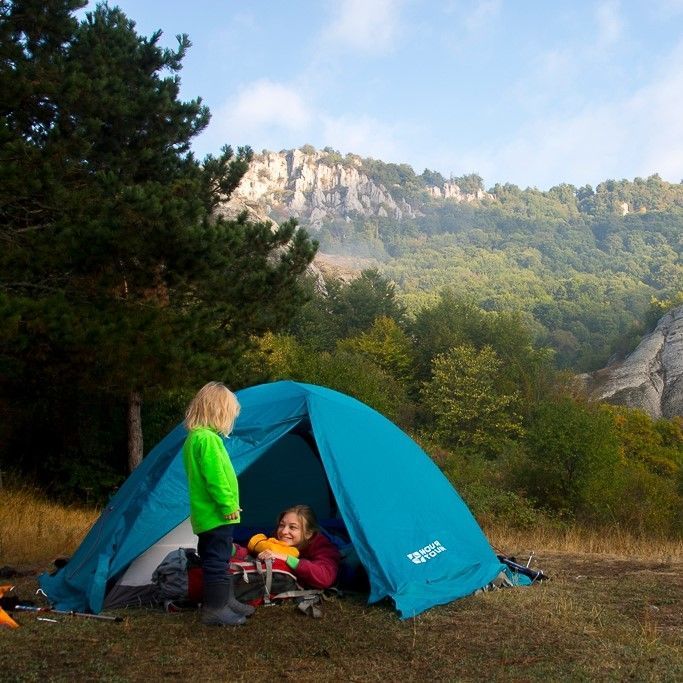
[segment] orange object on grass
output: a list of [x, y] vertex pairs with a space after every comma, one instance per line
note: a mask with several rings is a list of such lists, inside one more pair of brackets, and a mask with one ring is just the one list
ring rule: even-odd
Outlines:
[[[13, 628], [18, 628], [19, 624], [12, 619], [1, 607], [0, 610], [0, 627]], [[0, 598], [4, 596], [4, 594], [12, 590], [15, 587], [8, 585], [0, 586]]]

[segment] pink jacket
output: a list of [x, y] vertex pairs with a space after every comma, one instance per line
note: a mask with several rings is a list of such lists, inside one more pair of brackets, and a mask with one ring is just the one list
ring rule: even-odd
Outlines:
[[324, 534], [317, 532], [300, 552], [298, 565], [292, 570], [303, 587], [326, 589], [330, 587], [336, 582], [341, 556], [338, 549]]

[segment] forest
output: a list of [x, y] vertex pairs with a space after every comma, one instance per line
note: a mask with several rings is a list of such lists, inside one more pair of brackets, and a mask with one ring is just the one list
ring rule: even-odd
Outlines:
[[439, 291], [457, 281], [459, 294], [488, 311], [515, 311], [523, 314], [537, 344], [554, 349], [557, 366], [585, 372], [603, 366], [611, 358], [629, 352], [666, 307], [680, 301], [683, 284], [683, 185], [673, 185], [656, 176], [630, 181], [605, 181], [595, 188], [561, 185], [544, 192], [508, 184], [485, 189], [482, 178], [475, 174], [449, 179], [464, 192], [481, 194], [481, 200], [466, 202], [431, 198], [424, 188], [442, 187], [446, 181], [438, 173], [427, 170], [417, 176], [410, 167], [363, 159], [361, 168], [373, 179], [418, 209], [415, 216], [400, 219], [355, 217], [353, 221], [329, 221], [317, 235], [323, 251], [375, 258], [383, 273], [396, 284], [401, 297], [411, 313], [436, 300]]
[[[180, 35], [177, 51], [159, 48], [159, 34], [142, 38], [122, 11], [103, 4], [81, 21], [73, 16], [81, 0], [3, 4], [0, 26], [0, 87], [6, 96], [0, 110], [0, 366], [0, 466], [5, 480], [27, 481], [64, 500], [103, 504], [155, 443], [180, 421], [188, 399], [207, 379], [221, 379], [235, 389], [283, 378], [322, 384], [355, 396], [383, 413], [416, 439], [456, 486], [479, 520], [503, 519], [522, 528], [543, 523], [562, 529], [574, 524], [617, 527], [648, 536], [680, 537], [683, 531], [683, 419], [653, 420], [640, 411], [586, 402], [573, 386], [572, 373], [600, 366], [614, 353], [624, 353], [667, 310], [681, 301], [683, 189], [657, 179], [601, 183], [596, 189], [561, 186], [544, 192], [507, 185], [493, 187], [477, 205], [429, 202], [422, 189], [446, 181], [433, 171], [417, 176], [410, 167], [365, 160], [367, 171], [396, 191], [421, 197], [421, 215], [401, 222], [356, 220], [343, 234], [333, 222], [313, 237], [291, 220], [279, 225], [216, 217], [216, 205], [234, 191], [253, 156], [248, 146], [197, 160], [190, 141], [208, 124], [209, 111], [200, 101], [180, 102], [178, 74], [190, 40]], [[348, 283], [328, 277], [322, 292], [307, 270], [318, 248], [375, 255], [382, 264]], [[457, 180], [467, 189], [484, 189], [475, 173]]]

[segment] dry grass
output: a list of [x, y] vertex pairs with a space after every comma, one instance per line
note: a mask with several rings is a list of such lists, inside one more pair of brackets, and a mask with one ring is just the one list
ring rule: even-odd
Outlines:
[[[496, 547], [522, 557], [535, 549], [534, 567], [543, 569], [552, 579], [536, 586], [481, 594], [431, 609], [411, 620], [400, 621], [389, 604], [367, 607], [364, 595], [349, 596], [325, 604], [322, 620], [308, 619], [291, 605], [259, 609], [244, 629], [202, 628], [196, 610], [173, 614], [141, 609], [121, 611], [122, 624], [73, 617], [14, 612], [21, 628], [1, 633], [0, 664], [3, 681], [141, 681], [170, 680], [247, 681], [275, 678], [303, 681], [548, 681], [683, 681], [683, 566], [680, 543], [651, 542], [621, 534], [573, 529], [562, 533], [542, 528], [528, 534], [497, 528], [487, 530]], [[53, 556], [72, 552], [96, 516], [96, 511], [62, 507], [37, 498], [30, 488], [3, 492], [0, 504], [1, 562], [37, 571], [13, 578], [19, 598], [34, 598], [38, 568], [47, 569]]]
[[[488, 530], [495, 546], [522, 556], [532, 548], [537, 554], [533, 566], [543, 569], [552, 579], [534, 587], [485, 593], [434, 608], [411, 620], [400, 621], [389, 604], [367, 607], [362, 595], [326, 602], [322, 620], [306, 618], [291, 605], [259, 609], [244, 629], [202, 628], [195, 610], [169, 615], [157, 610], [122, 610], [123, 623], [99, 622], [67, 616], [14, 612], [21, 628], [0, 634], [0, 679], [18, 681], [148, 681], [165, 680], [249, 681], [273, 678], [306, 681], [624, 681], [683, 681], [683, 563], [680, 558], [680, 544], [659, 542], [652, 549], [645, 541], [585, 531], [520, 533], [496, 529]], [[71, 551], [95, 517], [95, 512], [57, 506], [35, 498], [30, 490], [5, 491], [0, 516], [4, 563], [47, 569], [52, 555]], [[20, 598], [33, 597], [38, 584], [36, 574], [12, 578]]]
[[[12, 681], [151, 681], [164, 680], [249, 681], [271, 679], [306, 681], [625, 681], [683, 681], [683, 564], [542, 553], [539, 564], [552, 578], [537, 586], [481, 594], [431, 609], [411, 620], [400, 621], [389, 604], [368, 607], [359, 595], [325, 603], [322, 620], [308, 619], [290, 605], [259, 609], [248, 625], [237, 630], [201, 627], [196, 610], [173, 614], [141, 609], [117, 612], [124, 617], [123, 623], [99, 622], [56, 615], [57, 623], [41, 621], [33, 613], [14, 613], [21, 628], [0, 635], [4, 639], [0, 652], [0, 670]], [[22, 597], [33, 594], [36, 579], [27, 577], [18, 581], [17, 590]]]
[[25, 487], [16, 489], [3, 488], [0, 492], [2, 503], [0, 507], [0, 565], [33, 565], [48, 562], [58, 555], [71, 555], [98, 516], [98, 510], [74, 507], [66, 507], [49, 501], [41, 497], [32, 489]]
[[485, 529], [487, 536], [494, 547], [504, 554], [517, 554], [521, 557], [528, 557], [531, 552], [552, 552], [584, 554], [588, 553], [627, 558], [633, 557], [661, 561], [683, 561], [683, 539], [654, 538], [636, 535], [614, 528], [588, 528], [576, 526], [561, 530], [542, 525], [527, 530], [509, 529], [501, 525], [496, 525]]
[[[34, 565], [47, 563], [57, 556], [72, 554], [99, 514], [97, 509], [62, 505], [49, 501], [28, 487], [2, 489], [0, 512], [0, 565]], [[527, 557], [531, 552], [592, 553], [617, 557], [636, 557], [662, 561], [683, 561], [683, 539], [677, 540], [637, 536], [618, 529], [592, 529], [576, 526], [561, 530], [545, 525], [539, 525], [533, 529], [513, 529], [494, 523], [484, 529], [493, 546], [501, 553]]]

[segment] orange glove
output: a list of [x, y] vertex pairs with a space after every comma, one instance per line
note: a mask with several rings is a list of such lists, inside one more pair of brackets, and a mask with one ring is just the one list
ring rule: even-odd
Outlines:
[[277, 539], [272, 537], [268, 538], [263, 534], [257, 534], [252, 536], [248, 543], [247, 548], [251, 555], [256, 556], [261, 552], [265, 550], [272, 550], [273, 552], [286, 554], [298, 558], [299, 552], [296, 547], [290, 546]]

